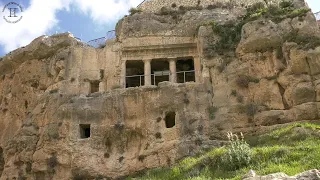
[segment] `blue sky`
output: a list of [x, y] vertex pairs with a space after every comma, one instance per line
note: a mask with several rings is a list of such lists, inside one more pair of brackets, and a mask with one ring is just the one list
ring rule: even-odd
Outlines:
[[[34, 39], [44, 34], [49, 35], [69, 31], [75, 36], [80, 38], [86, 42], [90, 40], [105, 36], [106, 32], [114, 29], [117, 21], [128, 12], [131, 7], [135, 7], [144, 0], [0, 0], [0, 57], [11, 51], [19, 47], [27, 45]], [[9, 11], [2, 12], [4, 5], [10, 2], [15, 2], [19, 4], [23, 7], [22, 19], [18, 23], [12, 24], [6, 22], [3, 18], [4, 13]], [[307, 0], [308, 5], [309, 5], [314, 13], [320, 11], [320, 0]]]

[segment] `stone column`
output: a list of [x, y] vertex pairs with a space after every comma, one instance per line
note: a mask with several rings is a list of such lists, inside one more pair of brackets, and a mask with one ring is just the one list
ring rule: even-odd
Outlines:
[[124, 88], [126, 88], [126, 61], [122, 61], [121, 67], [120, 82], [120, 86]]
[[201, 65], [200, 58], [198, 57], [194, 57], [194, 63], [195, 77], [195, 82], [200, 83], [201, 81]]
[[151, 85], [151, 61], [149, 58], [148, 60], [144, 60], [144, 70], [145, 82], [145, 86]]
[[177, 79], [176, 66], [176, 58], [171, 58], [169, 59], [170, 75], [170, 82], [175, 83], [177, 83]]

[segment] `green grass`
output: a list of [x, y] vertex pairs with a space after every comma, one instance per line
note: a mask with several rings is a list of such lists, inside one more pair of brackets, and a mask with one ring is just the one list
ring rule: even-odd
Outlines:
[[149, 170], [142, 176], [138, 177], [138, 179], [147, 180], [160, 180], [164, 179], [171, 180], [187, 179], [191, 180], [214, 179], [240, 179], [251, 169], [255, 170], [257, 174], [262, 175], [279, 172], [283, 172], [289, 175], [295, 175], [304, 171], [320, 167], [320, 125], [309, 123], [295, 123], [285, 127], [275, 130], [263, 135], [255, 137], [248, 137], [247, 142], [251, 145], [253, 152], [253, 158], [251, 163], [249, 166], [233, 171], [227, 170], [227, 166], [222, 163], [222, 157], [226, 151], [226, 147], [216, 148], [195, 157], [189, 157], [183, 160], [179, 163], [170, 168], [162, 168]]

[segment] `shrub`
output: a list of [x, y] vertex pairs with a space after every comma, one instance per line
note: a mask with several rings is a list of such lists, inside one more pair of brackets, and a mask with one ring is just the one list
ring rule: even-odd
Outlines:
[[231, 95], [236, 97], [237, 95], [237, 91], [236, 90], [232, 90], [231, 93]]
[[173, 8], [176, 8], [177, 7], [176, 3], [174, 3], [170, 6]]
[[159, 132], [158, 131], [155, 135], [156, 139], [161, 139], [162, 137], [161, 133]]
[[228, 169], [232, 170], [236, 170], [247, 166], [251, 163], [253, 155], [252, 150], [248, 144], [244, 141], [244, 138], [242, 132], [240, 135], [240, 140], [237, 135], [230, 132], [228, 134], [229, 143], [227, 147], [226, 146], [227, 152], [223, 155], [222, 159], [223, 163]]
[[243, 88], [248, 88], [248, 86], [250, 82], [248, 76], [242, 75], [240, 76], [236, 79], [236, 83], [238, 87]]
[[172, 13], [172, 11], [170, 9], [166, 7], [162, 7], [160, 10], [160, 15], [168, 15]]
[[139, 155], [138, 160], [141, 162], [143, 162], [146, 157], [146, 155]]
[[208, 5], [207, 8], [209, 10], [215, 9], [217, 7], [213, 5]]
[[237, 96], [237, 102], [239, 103], [243, 103], [243, 96], [239, 94]]
[[129, 11], [130, 15], [134, 15], [134, 14], [142, 12], [142, 10], [137, 8], [131, 8]]
[[289, 42], [293, 42], [297, 43], [299, 48], [301, 48], [305, 50], [317, 48], [315, 47], [320, 46], [320, 38], [315, 36], [311, 36], [301, 35], [296, 31], [293, 31], [285, 35], [284, 39]]
[[218, 108], [213, 106], [214, 107], [209, 107], [208, 109], [209, 117], [211, 120], [215, 119], [215, 114], [218, 110]]
[[251, 103], [252, 104], [247, 104], [245, 107], [245, 111], [248, 116], [254, 116], [258, 111], [258, 105]]
[[288, 1], [284, 0], [279, 3], [280, 8], [293, 8], [294, 6], [293, 2], [292, 1]]
[[213, 32], [219, 36], [221, 38], [214, 44], [210, 45], [210, 49], [214, 50], [216, 52], [221, 55], [225, 53], [227, 51], [231, 51], [236, 49], [236, 47], [240, 41], [241, 39], [241, 33], [242, 25], [240, 25], [232, 21], [229, 21], [222, 25], [220, 25], [216, 23], [212, 23], [212, 28]]
[[250, 82], [257, 83], [258, 83], [261, 81], [257, 78], [256, 78], [249, 76], [245, 75], [241, 75], [236, 79], [236, 83], [238, 87], [243, 88], [248, 88]]
[[217, 9], [215, 8], [220, 8], [224, 7], [224, 4], [220, 2], [216, 2], [215, 4], [208, 5], [207, 8], [208, 10]]
[[258, 2], [253, 4], [247, 8], [247, 12], [252, 13], [254, 13], [259, 10], [265, 8], [265, 4], [261, 2]]

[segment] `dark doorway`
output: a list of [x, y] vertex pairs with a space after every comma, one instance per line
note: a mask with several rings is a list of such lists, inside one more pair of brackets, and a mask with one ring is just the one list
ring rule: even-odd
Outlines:
[[89, 138], [91, 135], [91, 131], [90, 124], [82, 124], [78, 125], [80, 126], [80, 138], [83, 139]]
[[177, 83], [194, 82], [195, 82], [194, 62], [193, 59], [188, 58], [190, 59], [183, 59], [179, 60], [176, 62], [177, 72]]
[[139, 60], [135, 60], [133, 61], [127, 61], [126, 64], [126, 88], [131, 87], [136, 87], [143, 86], [144, 84], [144, 65], [143, 61]]
[[151, 69], [153, 76], [152, 74], [151, 81], [152, 85], [157, 85], [161, 82], [165, 81], [169, 81], [170, 72], [169, 67], [169, 62], [166, 60], [152, 60], [151, 65]]
[[99, 87], [100, 81], [91, 81], [90, 84], [90, 93], [100, 92], [99, 91]]
[[2, 174], [2, 171], [3, 173], [5, 163], [3, 154], [3, 150], [0, 146], [0, 178]]
[[167, 128], [173, 128], [175, 125], [175, 121], [176, 113], [174, 112], [170, 112], [166, 113], [165, 121], [166, 127]]

